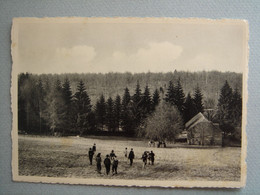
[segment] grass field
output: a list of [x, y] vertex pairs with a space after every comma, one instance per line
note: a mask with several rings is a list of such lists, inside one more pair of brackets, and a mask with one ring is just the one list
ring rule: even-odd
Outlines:
[[[146, 141], [114, 137], [93, 137], [89, 138], [73, 137], [47, 137], [35, 136], [19, 135], [19, 175], [58, 177], [91, 178], [104, 178], [127, 179], [147, 179], [170, 180], [197, 180], [220, 181], [240, 181], [240, 158], [241, 148], [237, 147], [229, 147], [225, 148], [217, 147], [212, 148], [202, 147], [188, 147], [187, 145], [179, 144], [170, 145], [166, 148], [149, 148]], [[95, 142], [97, 146], [97, 152], [101, 153], [103, 162], [105, 155], [110, 153], [113, 148], [119, 160], [118, 174], [113, 176], [111, 175], [105, 176], [105, 169], [102, 163], [102, 174], [96, 173], [96, 164], [90, 165], [88, 158], [88, 150]], [[142, 166], [141, 156], [143, 151], [152, 150], [155, 154], [155, 165], [148, 165], [144, 170]], [[125, 147], [134, 149], [135, 155], [134, 163], [132, 167], [129, 166], [129, 162], [125, 159], [123, 151]]]

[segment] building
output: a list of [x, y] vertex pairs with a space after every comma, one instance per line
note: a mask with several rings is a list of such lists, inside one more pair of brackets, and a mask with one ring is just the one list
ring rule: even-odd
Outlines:
[[222, 145], [222, 132], [220, 128], [207, 119], [206, 118], [201, 112], [196, 115], [184, 125], [187, 132], [187, 140], [188, 144], [197, 145]]

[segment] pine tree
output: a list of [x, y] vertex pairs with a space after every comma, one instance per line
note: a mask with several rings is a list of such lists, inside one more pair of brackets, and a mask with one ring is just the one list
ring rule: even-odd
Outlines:
[[133, 119], [131, 117], [130, 108], [129, 103], [130, 105], [131, 98], [128, 87], [127, 89], [126, 87], [125, 90], [122, 101], [122, 107], [121, 122], [121, 126], [124, 132], [128, 135], [133, 135]]
[[133, 98], [133, 101], [136, 106], [140, 106], [142, 98], [142, 95], [139, 83], [139, 81], [137, 81], [136, 89], [135, 90], [135, 95], [134, 93], [132, 100]]
[[231, 117], [230, 115], [232, 123], [235, 127], [241, 126], [242, 114], [242, 99], [240, 94], [238, 90], [238, 88], [235, 88], [234, 92], [232, 96], [231, 107], [230, 105], [231, 109]]
[[166, 96], [164, 100], [168, 103], [170, 103], [172, 105], [176, 104], [175, 103], [175, 87], [172, 82], [173, 81], [169, 81], [169, 84], [166, 95], [164, 96]]
[[77, 90], [74, 96], [73, 101], [74, 106], [73, 106], [72, 110], [74, 110], [73, 116], [75, 117], [76, 127], [79, 131], [80, 135], [82, 135], [86, 130], [90, 130], [89, 117], [89, 115], [91, 111], [91, 104], [90, 99], [86, 91], [85, 85], [84, 84], [82, 80], [78, 83]]
[[177, 84], [174, 89], [175, 93], [174, 91], [175, 94], [174, 103], [177, 107], [179, 111], [181, 114], [181, 115], [183, 114], [184, 106], [185, 97], [180, 81], [180, 77], [177, 82]]
[[66, 78], [62, 86], [62, 93], [64, 101], [64, 106], [63, 123], [62, 127], [63, 129], [63, 134], [66, 133], [66, 134], [70, 133], [71, 129], [72, 120], [71, 109], [72, 97], [72, 93], [70, 85], [70, 81]]
[[115, 124], [114, 111], [113, 107], [114, 109], [114, 103], [112, 98], [110, 97], [109, 97], [106, 104], [106, 124], [108, 128], [108, 131], [114, 131], [115, 129]]
[[187, 122], [197, 114], [198, 112], [195, 104], [194, 101], [191, 96], [189, 92], [188, 94], [185, 101], [184, 106], [183, 116], [185, 124]]
[[101, 131], [102, 129], [103, 131], [106, 120], [106, 105], [104, 96], [103, 94], [99, 97], [101, 98], [97, 101], [95, 110], [96, 120], [98, 127], [101, 127]]
[[221, 89], [220, 96], [218, 102], [218, 109], [217, 114], [220, 126], [221, 130], [222, 129], [225, 138], [228, 133], [232, 133], [234, 131], [234, 127], [232, 125], [232, 118], [231, 120], [232, 112], [232, 102], [233, 96], [232, 89], [228, 83], [227, 80], [224, 85]]
[[158, 89], [155, 89], [154, 94], [153, 92], [152, 103], [152, 111], [155, 111], [156, 107], [160, 102], [160, 97]]
[[114, 103], [114, 112], [115, 124], [115, 128], [118, 132], [119, 131], [121, 118], [122, 107], [121, 104], [121, 99], [119, 95], [117, 95]]
[[202, 113], [204, 112], [203, 99], [202, 101], [203, 97], [203, 96], [200, 89], [198, 85], [197, 86], [195, 90], [194, 98], [193, 99], [196, 106], [197, 112], [197, 113], [201, 112]]
[[137, 81], [136, 90], [135, 88], [135, 93], [132, 98], [132, 101], [130, 101], [129, 108], [131, 112], [131, 115], [133, 119], [133, 127], [134, 131], [139, 127], [143, 119], [143, 113], [142, 106], [143, 102], [141, 89], [140, 88], [139, 81]]
[[148, 85], [146, 85], [144, 93], [142, 99], [142, 105], [141, 103], [143, 115], [144, 118], [151, 113], [152, 109], [152, 102], [150, 93]]

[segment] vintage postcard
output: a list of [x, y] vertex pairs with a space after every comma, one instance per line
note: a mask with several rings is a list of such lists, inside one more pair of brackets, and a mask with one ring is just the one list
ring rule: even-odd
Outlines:
[[13, 144], [12, 167], [14, 181], [77, 184], [152, 187], [213, 187], [240, 188], [246, 185], [246, 118], [248, 59], [248, 23], [243, 20], [228, 19], [216, 20], [191, 18], [187, 19], [169, 18], [14, 18], [12, 30], [12, 103], [13, 123], [12, 138]]

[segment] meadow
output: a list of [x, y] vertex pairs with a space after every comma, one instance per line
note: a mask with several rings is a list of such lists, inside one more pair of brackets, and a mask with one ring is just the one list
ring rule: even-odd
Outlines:
[[[58, 177], [89, 178], [131, 179], [162, 180], [172, 180], [227, 181], [240, 181], [240, 161], [241, 147], [207, 147], [191, 146], [184, 144], [167, 144], [167, 148], [162, 148], [148, 147], [147, 141], [139, 139], [135, 139], [120, 137], [107, 137], [95, 136], [86, 138], [80, 137], [51, 137], [24, 135], [19, 135], [18, 140], [19, 175], [30, 176]], [[96, 170], [95, 155], [93, 165], [90, 165], [88, 157], [88, 150], [95, 142], [97, 146], [97, 150], [96, 154], [100, 152], [102, 157], [103, 162], [105, 155], [114, 150], [119, 160], [118, 175], [105, 175], [105, 168], [102, 162], [102, 173], [98, 174]], [[152, 150], [155, 154], [155, 165], [147, 165], [143, 169], [141, 157], [143, 152]], [[125, 147], [134, 149], [135, 155], [134, 164], [130, 168], [129, 161], [124, 156], [124, 151]]]

